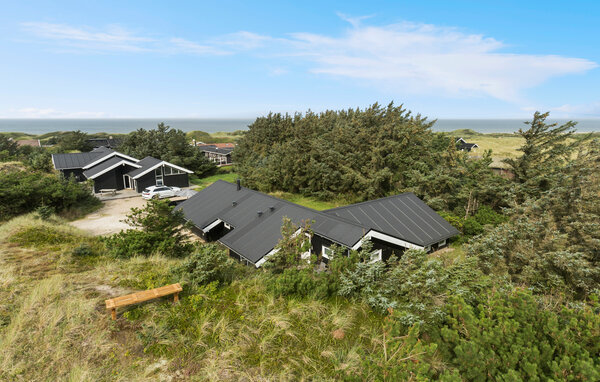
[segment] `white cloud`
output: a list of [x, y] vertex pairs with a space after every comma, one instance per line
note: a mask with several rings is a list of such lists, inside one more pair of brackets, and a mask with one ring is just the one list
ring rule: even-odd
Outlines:
[[264, 35], [244, 31], [208, 38], [203, 41], [195, 41], [178, 37], [146, 37], [113, 25], [102, 30], [58, 24], [29, 22], [22, 25], [26, 31], [49, 42], [53, 41], [59, 45], [78, 49], [105, 52], [111, 51], [150, 52], [167, 54], [220, 55], [250, 53], [269, 60], [266, 72], [273, 74], [269, 68], [286, 66], [285, 60], [293, 60], [294, 67], [301, 62], [310, 72], [320, 75], [365, 82], [396, 93], [407, 94], [443, 95], [453, 97], [476, 97], [487, 96], [502, 100], [523, 103], [520, 99], [523, 90], [535, 87], [555, 77], [585, 72], [598, 67], [597, 63], [586, 59], [551, 55], [538, 55], [506, 53], [508, 47], [499, 40], [479, 34], [467, 33], [455, 28], [408, 22], [381, 26], [362, 25], [365, 18], [339, 15], [353, 26], [338, 36], [309, 33], [293, 33], [284, 38]]
[[596, 102], [581, 104], [577, 104], [573, 105], [569, 104], [565, 104], [555, 108], [550, 109], [554, 112], [562, 116], [568, 117], [575, 116], [580, 116], [592, 118], [596, 118], [600, 117], [600, 101]]
[[548, 55], [513, 54], [500, 52], [506, 45], [495, 39], [476, 34], [467, 34], [453, 28], [411, 23], [401, 23], [385, 26], [356, 26], [338, 37], [306, 33], [294, 33], [289, 41], [292, 47], [291, 54], [302, 56], [314, 65], [310, 70], [315, 73], [369, 81], [381, 86], [412, 92], [450, 95], [455, 96], [489, 96], [500, 99], [514, 101], [522, 90], [536, 86], [553, 77], [584, 72], [597, 67], [596, 63], [585, 59]]

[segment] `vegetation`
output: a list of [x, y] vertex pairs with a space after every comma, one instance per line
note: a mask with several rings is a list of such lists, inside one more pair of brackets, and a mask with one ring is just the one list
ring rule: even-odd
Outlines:
[[58, 148], [61, 152], [78, 151], [83, 152], [87, 152], [92, 150], [92, 145], [86, 141], [90, 138], [88, 134], [78, 130], [76, 131], [68, 132], [60, 135], [56, 140]]
[[216, 167], [213, 163], [206, 159], [203, 153], [195, 147], [191, 146], [191, 142], [183, 131], [171, 128], [163, 123], [160, 123], [156, 129], [150, 130], [140, 129], [127, 135], [120, 144], [119, 150], [126, 154], [140, 159], [150, 156], [187, 168], [195, 172], [196, 176], [203, 176], [208, 175], [215, 171]]
[[185, 220], [182, 211], [174, 211], [174, 207], [170, 206], [168, 200], [149, 200], [144, 208], [133, 208], [125, 220], [128, 225], [136, 228], [126, 230], [107, 238], [106, 245], [111, 249], [111, 253], [117, 257], [129, 257], [138, 255], [149, 256], [155, 253], [160, 253], [172, 257], [183, 257], [191, 253], [193, 246], [189, 241], [184, 230], [190, 228], [190, 223]]
[[100, 202], [92, 194], [87, 184], [77, 182], [73, 179], [68, 179], [56, 174], [49, 174], [37, 171], [26, 171], [16, 168], [2, 173], [2, 182], [0, 182], [0, 221], [6, 220], [17, 215], [30, 212], [42, 206], [47, 206], [62, 214], [77, 215], [88, 212], [100, 206]]
[[[508, 165], [519, 174], [513, 179], [498, 178], [487, 169], [492, 154], [473, 159], [455, 150], [450, 139], [430, 132], [425, 121], [391, 105], [385, 110], [376, 105], [368, 110], [288, 117], [274, 115], [258, 120], [239, 145], [246, 145], [240, 175], [266, 176], [266, 189], [278, 184], [309, 195], [306, 200], [337, 193], [336, 187], [347, 187], [347, 192], [333, 200], [352, 200], [409, 189], [422, 196], [464, 234], [452, 248], [429, 254], [411, 249], [386, 262], [372, 262], [369, 243], [348, 255], [335, 245], [326, 271], [316, 256], [304, 257], [311, 222], [297, 226], [285, 220], [278, 251], [258, 270], [239, 265], [217, 244], [189, 244], [184, 235], [184, 220], [165, 202], [151, 201], [145, 209], [133, 210], [127, 221], [138, 228], [104, 239], [87, 236], [51, 213], [61, 209], [54, 204], [38, 202], [34, 213], [17, 217], [0, 225], [0, 380], [336, 380], [359, 381], [434, 380], [452, 381], [473, 380], [600, 380], [599, 254], [600, 250], [600, 142], [571, 136], [572, 124], [561, 126], [546, 125], [544, 114], [536, 114], [527, 130], [521, 131], [523, 147]], [[104, 309], [104, 299], [141, 289], [148, 289], [179, 281], [185, 287], [178, 305], [165, 300], [125, 308], [117, 321], [112, 323]], [[321, 150], [339, 162], [319, 157], [315, 146], [310, 158], [302, 158], [292, 145], [306, 144], [301, 135], [329, 134], [331, 148]], [[373, 147], [400, 150], [386, 159], [359, 147], [353, 152], [344, 149], [363, 140]], [[292, 157], [300, 163], [325, 163], [307, 174], [291, 164]], [[4, 172], [25, 174], [25, 166], [7, 161]], [[419, 158], [412, 144], [427, 143]], [[276, 171], [289, 169], [295, 177], [286, 179]], [[380, 161], [394, 167], [394, 174], [387, 174]], [[386, 137], [396, 137], [398, 146], [386, 143]], [[367, 167], [354, 153], [368, 156]], [[289, 162], [280, 150], [290, 150]], [[368, 188], [357, 191], [354, 181]], [[256, 154], [250, 148], [250, 142], [256, 142]]]
[[491, 154], [487, 153], [480, 159], [469, 159], [468, 154], [456, 150], [453, 140], [443, 134], [431, 132], [432, 122], [391, 104], [384, 108], [375, 104], [364, 110], [327, 111], [319, 114], [311, 112], [293, 115], [270, 114], [259, 118], [249, 126], [249, 130], [238, 142], [234, 155], [236, 169], [247, 186], [266, 192], [281, 191], [317, 197], [326, 200], [343, 198], [349, 201], [359, 201], [406, 191], [413, 191], [436, 209], [450, 210], [467, 205], [469, 199], [498, 208], [507, 202], [503, 199], [498, 199], [496, 189], [504, 181], [493, 174], [490, 168]]

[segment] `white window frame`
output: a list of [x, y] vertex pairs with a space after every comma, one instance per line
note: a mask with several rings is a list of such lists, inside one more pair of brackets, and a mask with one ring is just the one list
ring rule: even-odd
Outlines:
[[383, 260], [382, 255], [382, 249], [378, 249], [376, 250], [371, 252], [370, 263], [372, 263]]
[[323, 245], [322, 246], [322, 257], [323, 257], [329, 260], [331, 255], [333, 255], [333, 251], [329, 246]]

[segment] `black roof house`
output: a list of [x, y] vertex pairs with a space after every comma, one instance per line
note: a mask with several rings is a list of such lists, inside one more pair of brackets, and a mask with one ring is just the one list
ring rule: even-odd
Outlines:
[[461, 151], [471, 151], [479, 147], [477, 144], [473, 143], [468, 143], [462, 138], [458, 138], [456, 142], [457, 149]]
[[52, 160], [55, 168], [66, 176], [73, 176], [80, 181], [88, 179], [94, 180], [94, 191], [99, 192], [103, 189], [135, 189], [138, 193], [148, 186], [159, 185], [185, 187], [189, 186], [188, 176], [192, 171], [155, 158], [149, 157], [140, 160], [102, 146], [87, 153], [52, 154]]
[[[382, 199], [384, 203], [380, 205], [373, 200], [368, 208], [366, 204], [354, 205], [368, 213], [356, 219], [351, 215], [357, 215], [357, 211], [342, 208], [326, 211], [318, 211], [230, 183], [220, 180], [211, 185], [176, 207], [183, 212], [187, 220], [195, 224], [194, 232], [209, 240], [216, 238], [219, 242], [228, 247], [233, 256], [259, 267], [273, 251], [282, 236], [281, 231], [283, 218], [286, 217], [296, 224], [308, 223], [313, 234], [311, 241], [311, 251], [321, 253], [322, 247], [336, 244], [348, 249], [358, 249], [365, 239], [375, 240], [388, 249], [395, 249], [400, 252], [407, 248], [419, 248], [426, 249], [458, 234], [458, 231], [412, 194], [402, 194], [402, 202], [410, 203], [410, 209], [400, 204], [393, 214], [402, 220], [395, 219], [380, 208], [388, 208], [389, 203], [397, 203], [394, 197]], [[419, 232], [415, 236], [410, 232]], [[415, 218], [416, 222], [408, 221]], [[436, 229], [431, 228], [432, 223]]]

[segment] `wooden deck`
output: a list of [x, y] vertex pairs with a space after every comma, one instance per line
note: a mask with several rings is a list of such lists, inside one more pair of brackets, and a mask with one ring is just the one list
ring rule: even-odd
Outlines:
[[179, 283], [169, 285], [153, 289], [135, 293], [107, 300], [105, 300], [107, 310], [111, 310], [111, 315], [113, 320], [116, 320], [116, 308], [130, 305], [169, 295], [174, 294], [174, 302], [178, 302], [178, 294], [183, 290]]

